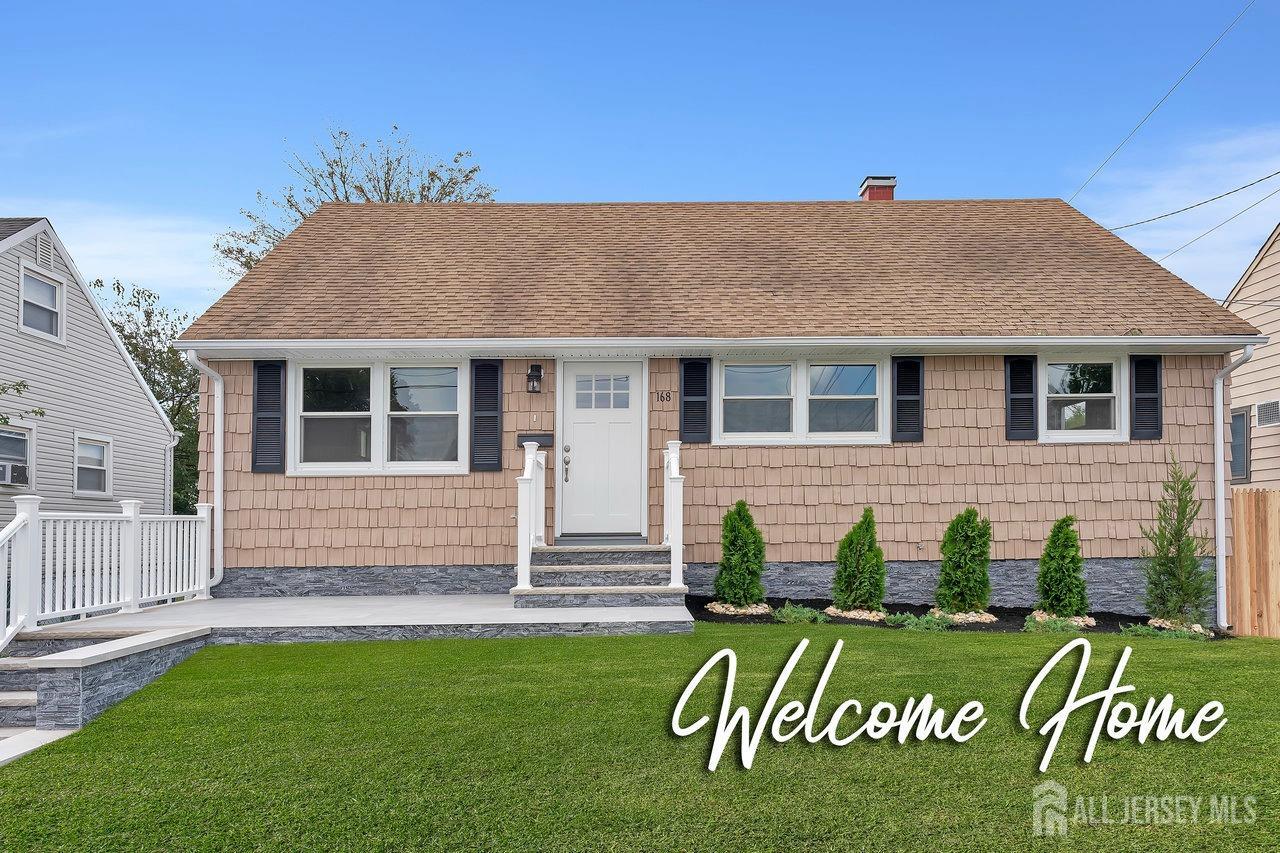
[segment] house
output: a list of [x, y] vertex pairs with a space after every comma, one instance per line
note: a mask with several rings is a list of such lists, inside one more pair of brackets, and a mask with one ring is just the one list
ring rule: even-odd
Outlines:
[[1215, 389], [1224, 396], [1229, 353], [1264, 341], [1253, 325], [1224, 309], [1058, 199], [895, 201], [894, 178], [870, 177], [857, 201], [778, 203], [323, 205], [190, 327], [179, 342], [207, 370], [202, 419], [202, 491], [222, 520], [215, 537], [224, 579], [215, 596], [433, 592], [514, 592], [517, 606], [656, 602], [669, 593], [710, 592], [724, 512], [739, 498], [751, 505], [766, 541], [770, 595], [829, 596], [836, 544], [865, 506], [874, 507], [889, 574], [887, 601], [931, 601], [945, 526], [964, 506], [974, 505], [993, 522], [993, 604], [1034, 604], [1036, 561], [1054, 519], [1077, 516], [1094, 609], [1141, 613], [1140, 526], [1153, 520], [1170, 457], [1193, 469], [1222, 555], [1229, 509], [1215, 494]]
[[[1231, 482], [1238, 487], [1270, 489], [1280, 488], [1280, 349], [1273, 343], [1258, 348], [1249, 361], [1241, 366], [1233, 376], [1230, 420], [1231, 461]], [[1280, 331], [1280, 224], [1278, 224], [1225, 300], [1224, 306], [1269, 336]]]
[[[14, 496], [38, 493], [45, 511], [119, 512], [118, 500], [141, 500], [150, 513], [168, 512], [171, 505], [172, 450], [178, 437], [47, 218], [0, 218], [0, 383], [27, 382], [27, 393], [0, 395], [0, 411], [11, 415], [9, 424], [0, 425], [0, 528], [15, 517]], [[39, 408], [43, 416], [11, 416]]]

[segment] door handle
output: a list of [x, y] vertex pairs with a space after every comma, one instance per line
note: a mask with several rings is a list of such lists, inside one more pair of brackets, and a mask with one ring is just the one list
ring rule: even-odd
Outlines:
[[563, 459], [564, 469], [564, 475], [563, 480], [565, 483], [569, 483], [569, 475], [570, 457], [566, 454]]

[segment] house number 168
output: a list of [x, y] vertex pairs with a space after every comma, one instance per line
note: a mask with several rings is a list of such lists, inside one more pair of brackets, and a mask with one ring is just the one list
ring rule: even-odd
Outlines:
[[672, 399], [672, 392], [669, 390], [661, 390], [655, 392], [655, 399], [659, 402], [670, 402]]

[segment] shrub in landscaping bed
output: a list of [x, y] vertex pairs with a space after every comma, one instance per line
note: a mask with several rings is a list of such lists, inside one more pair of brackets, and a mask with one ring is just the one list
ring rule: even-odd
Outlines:
[[1038, 593], [1040, 597], [1039, 608], [1058, 617], [1082, 617], [1087, 614], [1088, 602], [1083, 571], [1083, 561], [1078, 534], [1074, 527], [1075, 517], [1068, 515], [1058, 520], [1053, 526], [1040, 559], [1037, 580]]
[[990, 598], [990, 581], [989, 576], [991, 524], [989, 519], [982, 518], [971, 506], [955, 517], [947, 528], [941, 545], [942, 559], [936, 595], [937, 605], [945, 612], [968, 612], [985, 610]]
[[740, 607], [764, 602], [765, 592], [761, 579], [765, 558], [765, 547], [762, 535], [755, 523], [746, 501], [739, 500], [724, 517], [722, 528], [722, 555], [714, 585], [716, 600]]
[[1127, 636], [1198, 640], [1203, 641], [1210, 639], [1211, 635], [1182, 628], [1163, 629], [1141, 624], [1132, 624], [1121, 627], [1120, 634]]
[[824, 623], [830, 620], [828, 616], [822, 612], [813, 608], [802, 605], [796, 605], [788, 600], [784, 606], [773, 611], [775, 621], [788, 624], [805, 623]]
[[836, 556], [836, 567], [833, 586], [833, 607], [843, 611], [861, 610], [878, 611], [882, 609], [885, 586], [885, 567], [883, 551], [877, 544], [875, 520], [873, 510], [867, 507], [858, 523], [853, 526], [838, 545]]
[[885, 617], [885, 624], [892, 626], [914, 631], [942, 631], [948, 629], [953, 623], [951, 619], [945, 615], [930, 613], [920, 616], [903, 612], [889, 615]]
[[1193, 529], [1203, 504], [1195, 496], [1196, 480], [1174, 459], [1163, 487], [1163, 495], [1157, 506], [1157, 518], [1154, 528], [1141, 527], [1148, 544], [1143, 550], [1144, 567], [1147, 583], [1145, 609], [1154, 617], [1188, 624], [1202, 622], [1213, 590], [1214, 575], [1201, 562], [1210, 550], [1206, 539], [1196, 534]]
[[1048, 615], [1044, 618], [1037, 618], [1036, 613], [1027, 614], [1023, 630], [1027, 632], [1038, 633], [1076, 633], [1083, 629], [1069, 619]]

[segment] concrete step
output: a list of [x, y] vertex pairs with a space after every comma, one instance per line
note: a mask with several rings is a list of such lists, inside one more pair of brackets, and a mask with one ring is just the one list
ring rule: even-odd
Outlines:
[[562, 545], [536, 546], [532, 551], [531, 564], [537, 566], [558, 566], [573, 565], [584, 566], [634, 564], [652, 565], [657, 564], [670, 564], [670, 547], [665, 545], [628, 544], [624, 545]]
[[32, 752], [42, 746], [60, 739], [72, 733], [75, 729], [42, 729], [27, 728], [16, 730], [0, 728], [0, 732], [11, 731], [15, 732], [5, 737], [0, 737], [0, 766], [3, 766]]
[[22, 691], [35, 690], [36, 684], [36, 671], [28, 666], [28, 658], [6, 658], [0, 658], [0, 691]]
[[0, 692], [0, 727], [10, 728], [11, 727], [34, 726], [36, 718], [36, 691], [10, 691]]
[[109, 629], [75, 630], [67, 628], [47, 627], [19, 633], [5, 650], [5, 654], [12, 657], [35, 657], [80, 648], [109, 640], [119, 639], [139, 634], [138, 630]]
[[590, 587], [643, 586], [660, 586], [669, 582], [671, 572], [668, 564], [639, 564], [550, 566], [532, 566], [531, 571], [531, 581], [534, 587], [582, 586]]
[[654, 585], [640, 586], [575, 586], [541, 587], [528, 590], [511, 590], [516, 608], [538, 607], [622, 607], [683, 605], [688, 588]]

